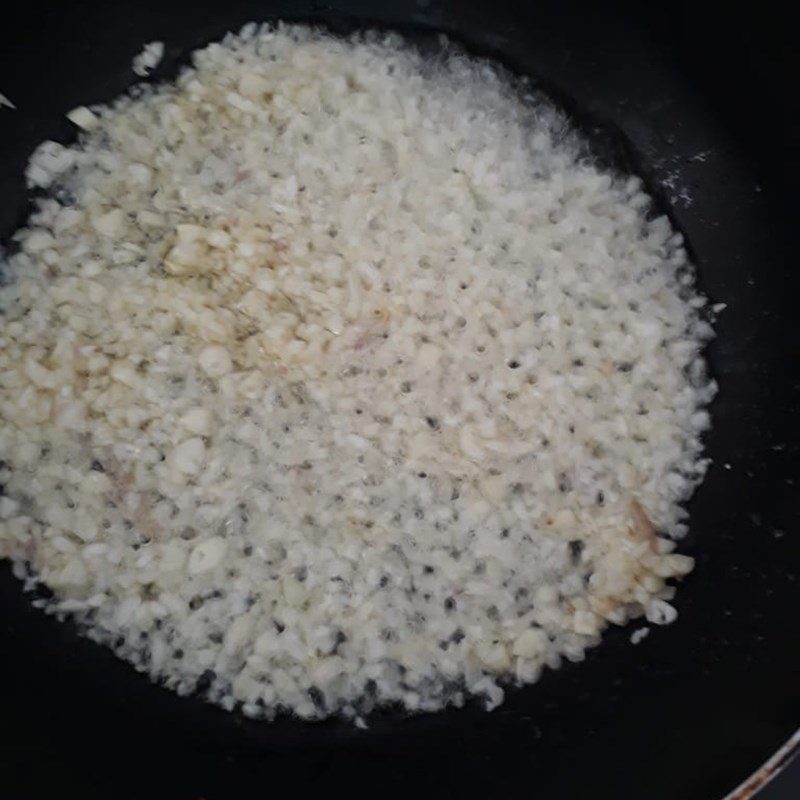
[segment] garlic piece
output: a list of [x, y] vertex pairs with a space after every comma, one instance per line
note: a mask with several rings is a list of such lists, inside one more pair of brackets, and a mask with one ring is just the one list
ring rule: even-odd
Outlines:
[[482, 663], [490, 670], [496, 672], [502, 672], [508, 670], [511, 664], [508, 651], [504, 644], [500, 642], [479, 642], [476, 647], [476, 654]]
[[66, 114], [68, 120], [78, 127], [84, 130], [90, 130], [98, 125], [99, 119], [87, 106], [80, 106], [73, 109]]
[[530, 628], [519, 635], [513, 645], [512, 654], [522, 658], [534, 658], [544, 655], [547, 649], [548, 639], [547, 634], [542, 630], [538, 628]]
[[196, 545], [190, 556], [188, 564], [188, 570], [191, 575], [197, 575], [211, 570], [220, 564], [227, 550], [227, 544], [225, 540], [220, 537], [213, 537]]
[[179, 472], [188, 475], [195, 474], [201, 470], [205, 457], [205, 447], [201, 438], [196, 437], [183, 442], [175, 448], [172, 452], [170, 460], [171, 466]]
[[188, 431], [199, 436], [206, 435], [209, 433], [211, 424], [211, 414], [208, 409], [200, 407], [196, 407], [188, 410], [180, 419], [179, 423]]
[[217, 345], [212, 345], [203, 349], [199, 355], [198, 362], [200, 366], [206, 374], [213, 378], [219, 378], [225, 375], [231, 371], [233, 367], [232, 361], [227, 351], [224, 347]]
[[125, 216], [122, 210], [117, 208], [95, 217], [92, 220], [92, 224], [95, 230], [102, 235], [109, 238], [114, 238], [120, 236], [125, 219]]
[[593, 611], [579, 610], [575, 612], [573, 619], [573, 629], [576, 633], [586, 635], [596, 635], [600, 630], [600, 619]]

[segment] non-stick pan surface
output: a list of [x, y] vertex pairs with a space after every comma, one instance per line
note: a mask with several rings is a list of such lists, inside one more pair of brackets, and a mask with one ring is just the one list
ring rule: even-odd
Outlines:
[[68, 142], [75, 135], [62, 115], [77, 104], [109, 100], [131, 84], [130, 60], [147, 40], [165, 40], [166, 57], [154, 80], [172, 76], [190, 50], [252, 19], [315, 19], [341, 31], [373, 23], [415, 32], [445, 31], [478, 53], [496, 56], [513, 70], [539, 78], [576, 117], [610, 164], [640, 171], [690, 243], [702, 288], [715, 303], [727, 303], [707, 355], [720, 389], [706, 446], [715, 463], [690, 505], [692, 530], [684, 549], [697, 557], [697, 568], [678, 592], [679, 621], [632, 647], [628, 630], [613, 630], [584, 663], [546, 674], [534, 687], [509, 692], [507, 703], [489, 715], [478, 708], [407, 718], [389, 712], [375, 716], [365, 732], [335, 721], [310, 726], [287, 718], [272, 724], [250, 721], [155, 686], [101, 648], [79, 638], [74, 629], [33, 610], [4, 565], [0, 572], [0, 796], [11, 798], [51, 797], [52, 791], [78, 797], [256, 798], [282, 791], [353, 791], [375, 795], [399, 789], [422, 797], [488, 794], [513, 797], [705, 800], [720, 798], [775, 751], [800, 722], [800, 641], [797, 612], [800, 571], [796, 414], [800, 411], [795, 179], [799, 176], [791, 145], [797, 146], [790, 27], [763, 4], [721, 16], [696, 5], [653, 3], [626, 13], [606, 3], [590, 10], [566, 3], [447, 0], [287, 2], [150, 2], [128, 5], [98, 2], [17, 2], [16, 20], [5, 10], [0, 55], [0, 88], [19, 108], [0, 110], [0, 237], [8, 236], [27, 214], [22, 168], [33, 147], [46, 137]]

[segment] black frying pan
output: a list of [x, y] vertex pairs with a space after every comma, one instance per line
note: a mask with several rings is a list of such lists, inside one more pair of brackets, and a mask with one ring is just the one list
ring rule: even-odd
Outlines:
[[0, 795], [11, 798], [51, 796], [53, 790], [80, 797], [249, 798], [274, 794], [287, 780], [291, 790], [383, 792], [391, 787], [424, 796], [495, 793], [514, 797], [717, 800], [736, 785], [786, 741], [800, 721], [800, 696], [798, 443], [794, 418], [799, 409], [795, 200], [789, 189], [797, 179], [793, 31], [762, 3], [747, 12], [717, 14], [693, 4], [653, 4], [628, 13], [609, 6], [588, 11], [567, 3], [444, 0], [287, 2], [145, 2], [130, 8], [104, 2], [44, 3], [17, 3], [17, 20], [4, 19], [0, 63], [0, 90], [18, 104], [18, 111], [0, 110], [0, 236], [11, 234], [28, 213], [21, 171], [33, 147], [46, 137], [69, 141], [74, 135], [62, 114], [78, 104], [109, 100], [131, 84], [130, 60], [147, 40], [164, 39], [167, 56], [154, 81], [173, 75], [190, 50], [251, 19], [314, 19], [342, 31], [369, 24], [394, 27], [423, 39], [433, 30], [448, 32], [477, 53], [495, 56], [515, 71], [533, 75], [574, 115], [611, 166], [639, 172], [689, 241], [702, 288], [714, 302], [728, 303], [707, 356], [720, 386], [707, 445], [715, 464], [690, 505], [692, 531], [683, 548], [697, 558], [697, 569], [678, 592], [679, 621], [632, 647], [626, 630], [612, 630], [585, 663], [548, 673], [536, 686], [509, 692], [506, 704], [489, 715], [476, 707], [408, 718], [386, 711], [371, 718], [368, 732], [337, 721], [311, 725], [284, 718], [273, 724], [250, 721], [159, 688], [68, 627], [33, 610], [4, 565], [0, 573], [0, 693]]

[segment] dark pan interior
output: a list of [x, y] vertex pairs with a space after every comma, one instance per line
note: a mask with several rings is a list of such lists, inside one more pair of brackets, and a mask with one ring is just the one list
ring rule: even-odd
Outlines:
[[62, 114], [78, 104], [109, 100], [133, 83], [130, 60], [147, 40], [164, 39], [167, 53], [154, 81], [172, 75], [190, 50], [252, 19], [313, 19], [346, 31], [359, 21], [419, 32], [446, 31], [477, 53], [493, 55], [517, 72], [535, 77], [575, 116], [610, 163], [640, 172], [689, 241], [702, 288], [713, 301], [728, 304], [707, 355], [720, 389], [706, 446], [715, 463], [690, 505], [692, 531], [683, 549], [697, 558], [697, 569], [676, 595], [680, 620], [632, 647], [628, 630], [612, 630], [584, 664], [567, 666], [532, 687], [510, 692], [506, 704], [488, 715], [476, 707], [410, 718], [387, 712], [374, 716], [366, 732], [337, 721], [309, 725], [284, 718], [273, 724], [253, 722], [159, 688], [105, 651], [32, 608], [5, 564], [0, 569], [1, 795], [8, 797], [48, 797], [55, 788], [85, 797], [251, 798], [279, 788], [382, 793], [391, 787], [430, 796], [498, 792], [515, 797], [713, 800], [722, 797], [787, 739], [800, 722], [800, 687], [798, 442], [795, 420], [800, 408], [796, 249], [794, 240], [797, 128], [791, 28], [766, 3], [722, 17], [696, 3], [651, 4], [627, 13], [614, 6], [454, 0], [306, 2], [227, 2], [43, 3], [19, 3], [15, 17], [5, 17], [0, 64], [0, 88], [19, 110], [0, 109], [0, 240], [12, 232], [27, 214], [22, 168], [34, 145], [47, 137], [69, 142], [74, 135]]

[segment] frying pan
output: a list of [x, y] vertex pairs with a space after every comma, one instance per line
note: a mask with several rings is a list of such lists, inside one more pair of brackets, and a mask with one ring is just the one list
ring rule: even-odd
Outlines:
[[633, 647], [627, 630], [612, 629], [584, 663], [546, 673], [538, 685], [510, 691], [506, 703], [489, 715], [477, 706], [411, 718], [390, 710], [373, 715], [365, 732], [337, 720], [312, 725], [285, 718], [271, 724], [252, 721], [158, 687], [67, 626], [34, 610], [5, 565], [0, 570], [2, 705], [0, 792], [7, 797], [42, 797], [55, 789], [82, 797], [250, 798], [282, 791], [410, 791], [424, 796], [486, 793], [516, 797], [710, 800], [723, 797], [775, 752], [800, 723], [800, 638], [797, 614], [800, 567], [796, 415], [799, 410], [795, 202], [791, 188], [797, 176], [790, 27], [763, 4], [722, 17], [695, 4], [640, 4], [631, 10], [565, 3], [441, 0], [301, 2], [143, 2], [130, 7], [99, 2], [15, 4], [17, 16], [4, 22], [0, 88], [18, 107], [0, 110], [0, 236], [7, 237], [29, 212], [21, 173], [29, 153], [43, 138], [71, 141], [74, 135], [62, 114], [75, 105], [109, 100], [131, 85], [130, 60], [147, 40], [165, 40], [166, 56], [153, 81], [173, 76], [191, 50], [252, 19], [313, 20], [340, 32], [371, 25], [398, 29], [419, 40], [442, 30], [478, 54], [494, 56], [515, 72], [532, 76], [573, 116], [609, 166], [639, 173], [689, 242], [703, 292], [727, 306], [707, 355], [720, 390], [712, 408], [714, 427], [705, 440], [714, 465], [690, 504], [692, 530], [682, 549], [697, 558], [697, 568], [677, 593], [678, 621]]

